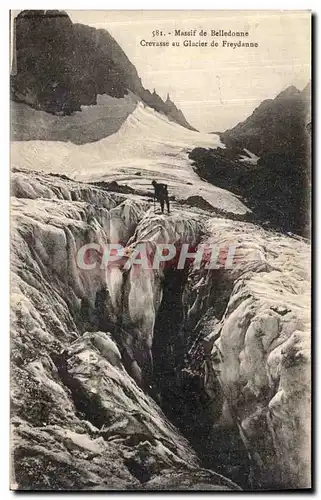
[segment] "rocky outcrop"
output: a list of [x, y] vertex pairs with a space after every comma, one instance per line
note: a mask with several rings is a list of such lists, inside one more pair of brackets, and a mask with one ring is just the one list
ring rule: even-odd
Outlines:
[[170, 98], [168, 93], [166, 100], [164, 102], [154, 89], [153, 93], [151, 93], [147, 90], [140, 91], [139, 89], [138, 93], [146, 104], [153, 108], [157, 111], [166, 115], [170, 120], [175, 122], [190, 130], [196, 131], [196, 129], [189, 124], [186, 119], [181, 110], [177, 108], [175, 104]]
[[[156, 215], [139, 196], [108, 191], [61, 176], [15, 170], [12, 175], [12, 215], [11, 228], [12, 254], [11, 324], [13, 489], [91, 489], [197, 489], [238, 489], [232, 481], [255, 489], [309, 486], [307, 442], [309, 438], [309, 319], [307, 262], [310, 250], [304, 241], [271, 233], [252, 225], [213, 217], [207, 212], [174, 206], [171, 216]], [[157, 242], [189, 243], [194, 249], [201, 242], [223, 246], [238, 245], [237, 265], [230, 269], [191, 269], [188, 264], [183, 270], [162, 267], [158, 270], [112, 266], [105, 269], [98, 265], [89, 270], [79, 268], [76, 257], [79, 249], [89, 242], [100, 245], [121, 242], [127, 246], [126, 258], [140, 242], [145, 242], [152, 250]], [[99, 250], [90, 257], [100, 263]], [[244, 479], [244, 461], [248, 478]], [[208, 456], [200, 455], [203, 448]]]
[[[12, 63], [11, 90], [12, 99], [17, 102], [26, 104], [34, 109], [60, 117], [69, 116], [78, 111], [82, 113], [82, 106], [96, 106], [100, 94], [123, 100], [130, 91], [146, 104], [156, 110], [167, 115], [169, 119], [191, 130], [195, 130], [186, 120], [183, 114], [172, 102], [163, 101], [154, 90], [153, 94], [144, 88], [135, 68], [121, 48], [107, 31], [80, 24], [73, 24], [66, 12], [55, 10], [28, 10], [20, 12], [14, 21], [14, 59]], [[74, 128], [68, 127], [62, 140], [73, 140], [75, 133]], [[34, 134], [32, 139], [45, 139], [37, 127], [31, 127]], [[16, 127], [14, 131], [15, 140], [26, 140], [19, 132], [20, 128]], [[98, 140], [94, 133], [87, 132], [87, 140], [92, 141]], [[52, 122], [53, 131], [50, 140], [58, 140], [54, 135], [59, 133]], [[107, 123], [104, 138], [111, 133]], [[47, 123], [47, 136], [52, 130]], [[14, 109], [16, 113], [24, 110], [19, 107]], [[63, 126], [67, 120], [61, 120]], [[21, 121], [18, 114], [17, 121]]]

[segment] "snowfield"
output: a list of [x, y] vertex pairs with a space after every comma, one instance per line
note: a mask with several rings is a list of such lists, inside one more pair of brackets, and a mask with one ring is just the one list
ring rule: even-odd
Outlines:
[[[194, 171], [186, 152], [195, 147], [223, 147], [216, 135], [190, 131], [171, 121], [165, 116], [139, 102], [132, 113], [126, 118], [118, 131], [98, 141], [80, 145], [69, 142], [49, 141], [13, 141], [11, 147], [11, 163], [13, 167], [25, 168], [63, 174], [80, 181], [108, 181], [115, 180], [121, 184], [126, 184], [136, 189], [152, 191], [151, 181], [155, 179], [168, 184], [170, 194], [181, 200], [195, 195], [200, 196], [214, 207], [228, 213], [245, 214], [248, 210], [238, 198], [229, 192], [202, 181]], [[93, 116], [97, 113], [93, 108]]]

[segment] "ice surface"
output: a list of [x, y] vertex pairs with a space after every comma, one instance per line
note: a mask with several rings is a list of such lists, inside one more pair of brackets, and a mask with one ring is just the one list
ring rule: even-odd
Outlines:
[[[269, 232], [251, 224], [214, 219], [208, 222], [208, 231], [211, 235], [207, 241], [217, 245], [238, 244], [240, 261], [231, 271], [225, 273], [226, 287], [232, 286], [220, 325], [213, 333], [217, 339], [212, 347], [212, 355], [215, 362], [209, 366], [217, 375], [229, 407], [240, 428], [241, 435], [258, 467], [256, 478], [263, 488], [271, 488], [272, 484], [281, 488], [309, 487], [310, 483], [311, 403], [310, 376], [311, 371], [310, 354], [310, 250], [305, 241]], [[207, 271], [199, 274], [203, 277], [201, 294], [205, 297], [212, 284]], [[230, 414], [221, 420], [222, 427], [229, 426]]]
[[[137, 346], [149, 352], [154, 318], [160, 299], [161, 286], [154, 273], [142, 274], [124, 292], [122, 271], [118, 277], [120, 286], [113, 284], [113, 276], [98, 269], [91, 272], [81, 271], [75, 264], [75, 251], [83, 244], [92, 241], [107, 242], [118, 233], [122, 239], [129, 240], [144, 218], [154, 221], [155, 213], [146, 210], [144, 201], [126, 199], [120, 195], [108, 194], [91, 186], [33, 172], [15, 172], [12, 179], [12, 192], [20, 195], [11, 199], [12, 287], [11, 306], [12, 354], [12, 418], [13, 487], [20, 489], [145, 489], [153, 488], [174, 487], [183, 473], [188, 473], [182, 484], [205, 489], [238, 489], [231, 481], [213, 472], [202, 469], [194, 452], [186, 441], [166, 418], [157, 405], [135, 382], [141, 372], [134, 355], [139, 361], [144, 360]], [[125, 371], [121, 353], [111, 335], [102, 331], [86, 332], [86, 327], [94, 328], [93, 318], [97, 312], [95, 298], [103, 286], [108, 290], [106, 309], [110, 314], [110, 321], [118, 322], [120, 318], [127, 315], [126, 338], [115, 338], [122, 348], [128, 349], [130, 360]], [[177, 215], [163, 224], [175, 234], [183, 223]], [[145, 221], [137, 234], [148, 235]], [[111, 229], [115, 220], [124, 223], [116, 231]], [[123, 311], [123, 293], [128, 303], [128, 309]], [[77, 200], [71, 201], [73, 193], [79, 193]]]

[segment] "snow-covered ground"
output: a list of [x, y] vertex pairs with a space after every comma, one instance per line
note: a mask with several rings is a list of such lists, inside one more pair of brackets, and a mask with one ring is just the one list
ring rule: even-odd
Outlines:
[[114, 133], [118, 130], [128, 116], [135, 110], [138, 100], [134, 94], [130, 93], [122, 98], [117, 99], [105, 94], [97, 96], [97, 104], [89, 106], [82, 106], [80, 111], [76, 112], [71, 115], [53, 115], [43, 111], [37, 110], [23, 103], [11, 102], [11, 128], [12, 140], [35, 140], [70, 141], [76, 144], [82, 144], [98, 140]]
[[[169, 193], [179, 199], [186, 199], [190, 196], [200, 195], [214, 207], [229, 213], [246, 214], [247, 208], [237, 197], [227, 191], [202, 181], [194, 171], [186, 152], [196, 147], [215, 148], [222, 145], [216, 135], [190, 131], [171, 121], [165, 116], [139, 102], [134, 110], [125, 120], [118, 131], [98, 141], [80, 145], [69, 142], [51, 141], [13, 141], [11, 148], [11, 162], [13, 166], [64, 174], [76, 180], [85, 181], [106, 181], [115, 180], [137, 189], [152, 190], [151, 181], [156, 179], [169, 185]], [[88, 110], [86, 110], [85, 117], [88, 123]], [[93, 107], [93, 116], [97, 114]]]

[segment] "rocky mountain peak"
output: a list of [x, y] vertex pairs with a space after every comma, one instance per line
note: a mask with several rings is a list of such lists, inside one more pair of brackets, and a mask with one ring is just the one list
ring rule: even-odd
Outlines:
[[300, 91], [293, 85], [291, 85], [277, 95], [276, 99], [284, 99], [289, 98], [296, 97], [300, 95]]

